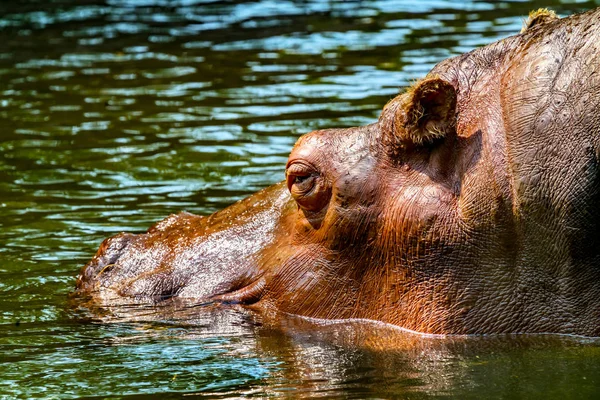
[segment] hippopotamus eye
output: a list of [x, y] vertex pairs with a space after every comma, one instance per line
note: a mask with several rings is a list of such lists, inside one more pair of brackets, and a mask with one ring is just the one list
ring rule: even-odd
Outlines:
[[302, 161], [296, 161], [289, 164], [286, 170], [286, 179], [288, 188], [292, 196], [301, 208], [310, 211], [319, 211], [325, 204], [327, 199], [325, 197], [328, 192], [327, 187], [322, 176], [314, 166]]
[[296, 185], [301, 185], [306, 182], [313, 178], [312, 175], [307, 175], [309, 176], [295, 176], [294, 179], [295, 177], [293, 184]]
[[314, 186], [315, 182], [315, 178], [318, 174], [315, 168], [303, 162], [296, 162], [289, 165], [286, 170], [286, 177], [288, 188], [292, 194], [299, 194], [306, 195]]

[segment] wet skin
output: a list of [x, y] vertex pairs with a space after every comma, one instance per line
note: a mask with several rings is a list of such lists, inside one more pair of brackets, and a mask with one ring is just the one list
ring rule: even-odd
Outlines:
[[532, 20], [526, 32], [440, 63], [423, 80], [385, 105], [378, 122], [364, 127], [315, 131], [300, 138], [289, 156], [285, 180], [206, 218], [181, 212], [160, 222], [143, 234], [121, 234], [105, 240], [77, 279], [77, 292], [102, 305], [169, 301], [238, 303], [258, 312], [285, 313], [324, 319], [367, 319], [385, 322], [420, 332], [450, 334], [521, 332], [545, 332], [600, 336], [600, 106], [600, 9], [560, 20], [550, 16]]

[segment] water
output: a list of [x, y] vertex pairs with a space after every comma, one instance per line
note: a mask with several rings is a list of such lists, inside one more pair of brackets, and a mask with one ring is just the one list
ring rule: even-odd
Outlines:
[[[387, 328], [349, 324], [318, 326], [302, 320], [264, 321], [241, 310], [206, 309], [177, 317], [154, 310], [130, 310], [138, 316], [107, 324], [83, 320], [66, 304], [78, 270], [92, 255], [103, 238], [121, 231], [141, 231], [179, 209], [206, 215], [281, 179], [288, 152], [299, 135], [318, 128], [354, 126], [373, 122], [386, 101], [441, 60], [517, 32], [529, 10], [548, 5], [564, 16], [599, 5], [589, 1], [374, 1], [258, 1], [254, 2], [138, 0], [27, 1], [0, 2], [0, 398], [144, 397], [152, 394], [165, 398], [193, 395], [227, 397], [470, 398], [593, 398], [600, 394], [600, 342], [592, 340], [550, 336], [520, 336], [441, 339], [416, 337]], [[161, 318], [143, 318], [148, 311]]]

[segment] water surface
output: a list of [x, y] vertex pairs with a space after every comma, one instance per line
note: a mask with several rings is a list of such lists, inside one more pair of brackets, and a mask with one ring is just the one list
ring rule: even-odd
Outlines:
[[173, 323], [167, 314], [162, 322], [145, 322], [143, 317], [120, 323], [92, 323], [73, 318], [66, 297], [73, 288], [78, 269], [90, 258], [103, 238], [122, 231], [142, 232], [153, 223], [180, 209], [206, 215], [282, 179], [287, 156], [298, 136], [318, 128], [357, 126], [375, 121], [384, 103], [441, 60], [518, 32], [527, 12], [548, 5], [564, 16], [599, 5], [590, 1], [336, 1], [255, 1], [79, 0], [0, 2], [0, 398], [131, 397], [201, 395], [210, 397], [319, 396], [359, 398], [593, 398], [600, 393], [600, 345], [593, 340], [550, 336], [524, 336], [436, 339], [408, 337], [390, 328], [358, 328], [351, 323], [319, 327], [293, 320], [276, 327], [238, 310], [209, 309]]

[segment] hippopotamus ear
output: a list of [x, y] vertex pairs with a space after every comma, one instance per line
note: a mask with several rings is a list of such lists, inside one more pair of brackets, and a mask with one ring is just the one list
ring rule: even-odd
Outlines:
[[406, 106], [406, 113], [405, 132], [409, 137], [410, 141], [415, 144], [424, 144], [432, 142], [436, 139], [444, 137], [450, 133], [454, 133], [456, 122], [455, 110], [456, 106], [456, 93], [454, 87], [446, 81], [436, 77], [432, 78], [424, 79], [414, 86], [410, 92], [411, 96]]
[[417, 146], [424, 146], [455, 132], [456, 126], [456, 93], [454, 87], [448, 82], [438, 77], [430, 77], [420, 81], [403, 94], [390, 101], [383, 110], [380, 120], [380, 125], [383, 131], [384, 140], [394, 146], [405, 148]]

